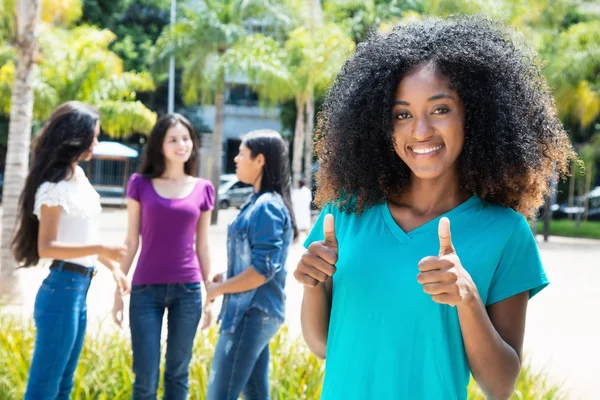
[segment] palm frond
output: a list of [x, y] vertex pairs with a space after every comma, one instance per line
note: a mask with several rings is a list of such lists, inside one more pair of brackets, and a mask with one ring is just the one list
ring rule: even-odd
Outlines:
[[46, 120], [51, 114], [54, 108], [58, 106], [60, 102], [59, 94], [54, 87], [40, 77], [39, 70], [33, 84], [34, 92], [34, 119], [40, 121]]
[[147, 92], [155, 90], [155, 86], [151, 75], [145, 72], [141, 73], [135, 73], [130, 72], [111, 76], [99, 80], [95, 85], [95, 90], [90, 96], [94, 102], [98, 102], [106, 100], [136, 100], [136, 92]]
[[128, 101], [102, 101], [95, 104], [101, 112], [102, 116], [101, 122], [102, 128], [110, 137], [119, 138], [135, 133], [141, 133], [148, 134], [156, 122], [157, 117], [156, 114], [147, 108], [139, 101], [132, 102]]
[[285, 60], [286, 54], [284, 50], [274, 39], [258, 34], [246, 37], [223, 55], [222, 63], [226, 68], [227, 75], [233, 75], [242, 74], [248, 77], [250, 86], [259, 93], [260, 99], [271, 105], [284, 100], [294, 97], [296, 89], [295, 79], [291, 74]]
[[221, 89], [224, 82], [220, 79], [221, 61], [217, 53], [213, 53], [209, 56], [204, 56], [204, 53], [197, 54], [184, 64], [182, 79], [182, 90], [185, 104], [189, 105], [201, 103], [206, 104], [211, 103], [216, 92]]

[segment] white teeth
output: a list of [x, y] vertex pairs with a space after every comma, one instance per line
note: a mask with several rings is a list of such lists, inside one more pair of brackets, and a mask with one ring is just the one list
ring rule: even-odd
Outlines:
[[421, 149], [417, 149], [411, 148], [412, 151], [418, 154], [428, 154], [438, 150], [442, 148], [442, 145], [439, 145], [435, 147]]

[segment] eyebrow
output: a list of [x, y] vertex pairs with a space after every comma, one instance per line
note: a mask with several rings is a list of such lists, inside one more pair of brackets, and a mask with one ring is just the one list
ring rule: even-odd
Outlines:
[[[456, 99], [452, 95], [445, 93], [440, 93], [430, 97], [427, 101], [434, 101], [446, 98], [446, 99], [450, 99], [456, 101]], [[397, 100], [393, 103], [396, 105], [401, 105], [410, 106], [410, 103], [405, 101], [399, 100]]]

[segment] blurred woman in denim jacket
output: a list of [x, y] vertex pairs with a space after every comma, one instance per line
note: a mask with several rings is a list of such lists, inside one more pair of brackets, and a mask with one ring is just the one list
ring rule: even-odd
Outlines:
[[241, 392], [246, 400], [269, 400], [268, 374], [269, 358], [269, 343], [284, 321], [285, 305], [286, 260], [290, 243], [297, 232], [291, 205], [287, 146], [278, 132], [267, 130], [251, 131], [244, 137], [236, 159], [236, 174], [240, 181], [254, 185], [255, 192], [228, 227], [228, 256], [227, 279], [217, 278], [207, 288], [207, 302], [224, 294], [223, 304], [219, 318], [221, 322], [220, 333], [211, 368], [207, 400], [222, 400], [237, 399]]

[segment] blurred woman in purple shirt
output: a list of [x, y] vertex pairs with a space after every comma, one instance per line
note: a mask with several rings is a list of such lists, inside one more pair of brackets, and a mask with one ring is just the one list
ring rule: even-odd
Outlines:
[[[187, 398], [189, 368], [194, 338], [201, 318], [202, 306], [201, 282], [209, 282], [210, 264], [208, 245], [208, 229], [214, 202], [214, 189], [210, 181], [194, 177], [197, 163], [197, 137], [189, 121], [179, 114], [167, 114], [158, 120], [150, 135], [140, 173], [131, 176], [127, 189], [128, 225], [127, 240], [128, 252], [120, 265], [124, 273], [128, 274], [142, 237], [142, 249], [133, 275], [129, 314], [135, 379], [133, 386], [133, 399], [156, 399], [159, 377], [161, 330], [164, 313], [167, 309], [168, 327], [166, 361], [164, 375], [164, 395], [165, 399], [182, 400]], [[123, 301], [116, 293], [113, 314], [115, 322], [120, 326], [123, 319]], [[207, 314], [204, 321], [209, 323], [212, 317]]]

